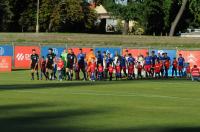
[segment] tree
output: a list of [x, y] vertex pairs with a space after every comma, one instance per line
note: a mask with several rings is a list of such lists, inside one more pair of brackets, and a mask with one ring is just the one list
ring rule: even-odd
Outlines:
[[169, 35], [172, 36], [173, 36], [177, 25], [186, 7], [186, 5], [188, 1], [189, 0], [182, 0], [182, 5], [175, 19], [172, 23]]
[[10, 23], [11, 23], [13, 15], [12, 11], [11, 10], [10, 1], [8, 0], [3, 0], [3, 1], [1, 0], [0, 3], [0, 31], [7, 31]]
[[163, 9], [164, 5], [164, 4], [163, 0], [153, 0], [155, 1], [149, 0], [145, 0], [144, 5], [144, 24], [145, 22], [144, 26], [147, 34], [151, 34], [152, 36], [152, 34], [159, 35], [163, 32], [165, 24], [164, 17], [165, 17], [165, 13]]
[[104, 3], [106, 6], [106, 7], [111, 14], [112, 15], [116, 18], [119, 19], [124, 20], [124, 27], [123, 34], [128, 34], [129, 28], [129, 21], [132, 20], [142, 20], [139, 18], [143, 17], [141, 16], [142, 10], [142, 4], [140, 3], [143, 3], [139, 0], [128, 1], [128, 4], [127, 5], [115, 4], [116, 3], [111, 1], [107, 0], [109, 1], [104, 1]]
[[190, 6], [189, 7], [191, 12], [194, 16], [194, 24], [197, 28], [198, 27], [200, 26], [200, 1], [198, 0], [191, 0], [190, 2]]

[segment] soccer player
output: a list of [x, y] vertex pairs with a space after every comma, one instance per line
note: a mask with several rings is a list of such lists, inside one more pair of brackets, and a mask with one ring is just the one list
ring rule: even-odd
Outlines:
[[133, 62], [129, 62], [128, 69], [128, 79], [131, 80], [135, 78], [134, 69], [134, 63]]
[[192, 74], [191, 78], [192, 76], [192, 81], [196, 80], [200, 81], [200, 69], [196, 66], [198, 65], [194, 65], [192, 69], [191, 70], [191, 76]]
[[67, 55], [67, 65], [66, 72], [68, 77], [69, 78], [67, 79], [72, 81], [73, 77], [73, 69], [75, 66], [77, 60], [75, 55], [72, 49], [70, 47], [69, 52]]
[[107, 79], [108, 69], [111, 64], [113, 67], [113, 60], [110, 55], [110, 53], [107, 54], [106, 63], [106, 74], [105, 72], [106, 76], [106, 80]]
[[129, 53], [129, 56], [127, 60], [128, 66], [129, 66], [131, 62], [134, 66], [135, 62], [135, 58], [133, 58], [131, 53]]
[[59, 58], [57, 65], [58, 76], [58, 80], [61, 81], [62, 81], [63, 78], [62, 73], [64, 66], [64, 60], [63, 62], [62, 58], [63, 57]]
[[43, 79], [43, 75], [44, 75], [46, 79], [46, 69], [45, 65], [46, 67], [46, 62], [44, 56], [42, 56], [42, 58], [40, 60], [40, 67], [41, 71], [40, 76], [41, 81]]
[[185, 60], [182, 56], [182, 54], [179, 54], [178, 63], [178, 72], [180, 77], [183, 77], [183, 71]]
[[91, 81], [95, 81], [95, 79], [96, 77], [95, 78], [96, 74], [95, 71], [96, 73], [96, 67], [97, 69], [95, 59], [92, 59], [91, 62], [90, 67], [89, 65], [90, 78]]
[[151, 71], [152, 58], [153, 57], [149, 56], [149, 52], [147, 52], [146, 55], [145, 60], [144, 67], [146, 74], [147, 79], [150, 75]]
[[108, 72], [106, 63], [107, 57], [107, 55], [105, 51], [103, 53], [103, 65], [102, 65], [104, 70], [103, 77], [106, 81], [107, 78], [107, 70]]
[[80, 71], [81, 70], [84, 76], [84, 79], [82, 80], [86, 80], [86, 73], [85, 68], [86, 70], [85, 60], [86, 54], [83, 53], [82, 48], [79, 49], [79, 54], [77, 56], [78, 65], [79, 71], [78, 69], [79, 72], [76, 74], [78, 74], [78, 78], [80, 78], [79, 74]]
[[170, 66], [171, 63], [170, 58], [167, 54], [168, 53], [164, 53], [164, 66], [165, 74], [165, 78], [168, 78], [168, 73]]
[[36, 71], [37, 79], [38, 81], [39, 79], [38, 66], [39, 59], [39, 55], [37, 53], [36, 55], [36, 50], [34, 49], [32, 49], [31, 62], [31, 76], [32, 76], [31, 80], [34, 80], [34, 74]]
[[[54, 55], [53, 50], [54, 49], [50, 48], [49, 47], [48, 52], [46, 59], [46, 75], [47, 79], [46, 77], [47, 81], [48, 79], [52, 80], [53, 74], [53, 65], [55, 61], [55, 53]], [[50, 72], [50, 77], [49, 75]]]
[[143, 65], [142, 67], [141, 62], [138, 62], [137, 68], [138, 72], [138, 77], [137, 75], [138, 79], [140, 77], [142, 80], [143, 76], [142, 78], [142, 73]]
[[122, 71], [124, 75], [122, 77], [124, 76], [127, 77], [126, 64], [126, 60], [124, 56], [121, 56], [120, 60], [120, 64]]
[[102, 80], [103, 76], [103, 74], [104, 70], [102, 65], [103, 64], [99, 63], [97, 68], [98, 76], [98, 80]]
[[121, 69], [120, 62], [116, 62], [115, 71], [116, 71], [115, 75], [116, 73], [116, 80], [119, 80], [117, 79], [121, 78]]
[[172, 64], [172, 77], [174, 77], [174, 73], [175, 73], [175, 77], [177, 77], [177, 74], [178, 62], [176, 59], [177, 58], [174, 58]]
[[187, 79], [190, 79], [191, 77], [191, 70], [190, 63], [186, 63], [186, 75]]
[[62, 53], [61, 52], [61, 57], [64, 63], [64, 67], [62, 73], [64, 79], [66, 80], [66, 73], [67, 59], [67, 53], [68, 55], [66, 47]]
[[111, 63], [110, 63], [108, 67], [109, 76], [109, 80], [112, 81], [112, 77], [114, 69]]
[[152, 59], [151, 72], [151, 76], [153, 77], [154, 76], [154, 72], [155, 62], [156, 61], [158, 57], [155, 55], [155, 51], [152, 51], [151, 54]]
[[155, 69], [155, 78], [160, 78], [160, 74], [161, 66], [158, 60], [155, 60], [154, 71]]
[[[77, 64], [76, 63], [74, 68], [75, 74], [75, 76], [76, 80], [80, 80], [80, 74], [79, 76], [80, 70], [78, 63]], [[85, 69], [84, 68], [84, 70], [85, 70]]]

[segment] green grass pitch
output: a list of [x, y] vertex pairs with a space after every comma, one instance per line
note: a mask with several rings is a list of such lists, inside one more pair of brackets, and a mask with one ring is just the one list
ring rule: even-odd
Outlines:
[[30, 76], [29, 71], [15, 71], [11, 73], [0, 73], [0, 132], [180, 132], [193, 132], [191, 131], [200, 132], [200, 83], [187, 80], [144, 80], [122, 81], [115, 81], [111, 82], [107, 81], [91, 83], [92, 82], [63, 82], [61, 83], [57, 81], [30, 81]]

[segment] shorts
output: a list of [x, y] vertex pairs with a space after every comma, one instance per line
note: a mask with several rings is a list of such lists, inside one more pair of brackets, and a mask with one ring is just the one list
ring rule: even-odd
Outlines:
[[145, 65], [144, 68], [146, 72], [150, 72], [151, 70], [151, 65]]
[[178, 66], [178, 70], [180, 71], [183, 70], [183, 66]]
[[31, 69], [36, 70], [38, 70], [38, 64], [34, 63], [31, 64]]
[[85, 64], [83, 64], [79, 63], [78, 66], [79, 69], [85, 69]]
[[73, 63], [67, 63], [67, 68], [69, 69], [73, 69]]
[[47, 63], [46, 68], [52, 70], [53, 70], [53, 63]]

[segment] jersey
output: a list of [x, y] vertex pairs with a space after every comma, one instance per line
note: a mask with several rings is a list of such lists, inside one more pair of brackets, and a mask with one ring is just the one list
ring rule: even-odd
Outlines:
[[134, 65], [135, 59], [133, 57], [129, 57], [127, 62], [129, 63], [127, 64], [133, 63]]
[[77, 56], [78, 63], [84, 65], [85, 61], [85, 54], [81, 53], [80, 52]]
[[111, 58], [106, 58], [106, 66], [109, 67], [109, 65], [113, 63], [113, 59]]
[[134, 72], [134, 65], [132, 64], [128, 66], [128, 72], [129, 74], [133, 74]]
[[64, 62], [63, 61], [59, 61], [57, 64], [57, 69], [60, 70], [64, 67]]
[[164, 66], [167, 68], [171, 67], [170, 66], [170, 57], [165, 57], [164, 60]]
[[97, 64], [102, 64], [103, 66], [103, 57], [100, 53], [98, 56], [97, 54]]
[[175, 59], [172, 64], [173, 66], [173, 68], [177, 69], [178, 65], [178, 63]]
[[101, 73], [103, 72], [103, 66], [98, 66], [98, 72]]
[[199, 68], [192, 68], [191, 73], [193, 77], [200, 77], [200, 72]]
[[53, 53], [51, 54], [47, 54], [48, 64], [53, 64], [54, 63], [54, 59], [56, 55]]
[[120, 60], [120, 66], [123, 67], [121, 68], [126, 67], [126, 61], [125, 57], [122, 56]]
[[180, 66], [184, 66], [185, 59], [183, 57], [179, 57], [178, 60], [178, 65]]
[[90, 72], [95, 72], [96, 68], [96, 63], [91, 63], [90, 66]]
[[76, 58], [76, 56], [72, 53], [68, 53], [67, 56], [67, 63], [73, 65]]
[[120, 73], [121, 71], [121, 67], [119, 66], [117, 66], [115, 67], [116, 73]]
[[152, 61], [152, 64], [154, 67], [155, 63], [156, 59], [157, 61], [157, 56], [155, 55], [151, 57]]
[[152, 63], [152, 57], [151, 56], [147, 56], [146, 58], [145, 56], [145, 65], [151, 65]]
[[160, 73], [161, 67], [162, 66], [158, 63], [156, 64], [155, 65], [155, 73]]
[[37, 54], [32, 54], [31, 57], [32, 64], [34, 64], [38, 63], [39, 59], [39, 55]]
[[109, 73], [113, 73], [113, 69], [114, 70], [112, 66], [109, 66], [108, 69]]

